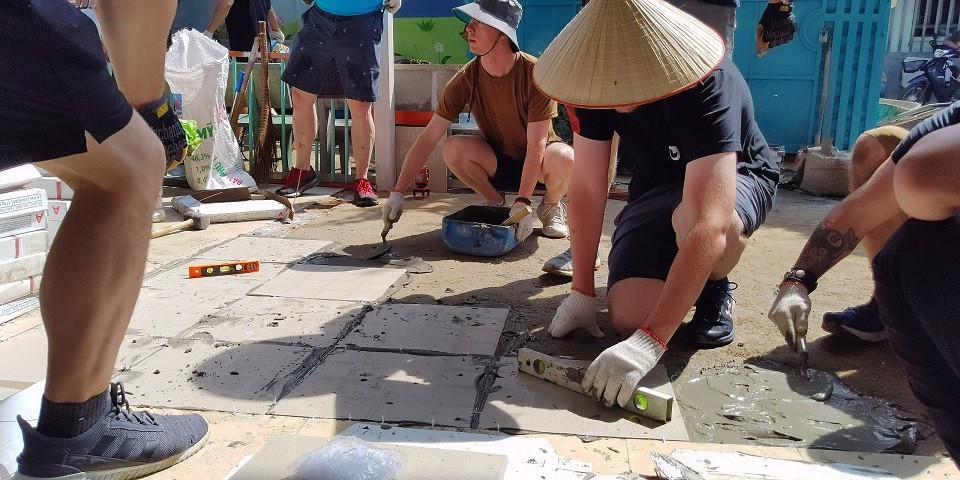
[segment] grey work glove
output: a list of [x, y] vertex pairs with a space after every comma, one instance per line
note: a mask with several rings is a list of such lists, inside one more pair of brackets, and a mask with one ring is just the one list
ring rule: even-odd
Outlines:
[[[528, 212], [528, 214], [518, 221], [516, 225], [515, 235], [517, 240], [521, 242], [527, 238], [533, 231], [533, 215]], [[511, 208], [509, 214], [511, 217], [516, 214], [521, 210], [525, 209], [532, 211], [529, 205], [522, 202], [515, 202]]]
[[586, 370], [582, 383], [583, 390], [608, 407], [616, 404], [623, 407], [632, 401], [633, 394], [641, 380], [656, 364], [667, 349], [658, 340], [645, 330], [638, 330], [625, 340], [606, 349], [596, 358]]
[[402, 0], [385, 0], [384, 5], [385, 8], [389, 13], [394, 14], [399, 10], [401, 6]]
[[392, 224], [399, 221], [401, 214], [402, 216], [404, 199], [403, 193], [395, 191], [392, 191], [388, 199], [382, 207], [383, 217], [384, 224]]
[[572, 291], [562, 302], [557, 311], [547, 330], [548, 334], [554, 337], [559, 338], [578, 328], [582, 328], [596, 338], [601, 338], [605, 336], [596, 323], [596, 297], [587, 296], [577, 291]]
[[796, 340], [798, 336], [805, 337], [808, 330], [808, 316], [811, 309], [811, 304], [807, 288], [800, 283], [791, 281], [781, 284], [778, 294], [768, 314], [769, 319], [777, 326], [787, 343], [792, 349], [796, 350]]

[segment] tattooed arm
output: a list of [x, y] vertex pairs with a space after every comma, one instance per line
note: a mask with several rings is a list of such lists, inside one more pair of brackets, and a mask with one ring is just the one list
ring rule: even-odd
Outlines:
[[878, 227], [902, 214], [894, 193], [893, 184], [894, 164], [887, 159], [866, 183], [848, 196], [833, 208], [814, 231], [801, 252], [794, 267], [803, 270], [813, 276], [813, 282], [850, 253], [864, 237]]

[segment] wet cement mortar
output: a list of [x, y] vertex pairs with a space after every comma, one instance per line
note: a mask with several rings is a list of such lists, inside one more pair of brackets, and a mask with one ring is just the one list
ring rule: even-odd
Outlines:
[[[869, 344], [851, 342], [826, 333], [820, 326], [821, 314], [864, 302], [873, 290], [868, 262], [860, 248], [824, 276], [813, 298], [808, 344], [811, 368], [823, 373], [815, 373], [812, 385], [804, 386], [783, 372], [780, 385], [758, 372], [765, 360], [796, 370], [798, 356], [784, 345], [782, 337], [766, 316], [782, 273], [790, 268], [810, 233], [837, 201], [782, 190], [764, 226], [755, 233], [730, 279], [740, 284], [735, 293], [737, 338], [724, 348], [697, 350], [684, 344], [678, 331], [661, 361], [672, 375], [691, 438], [697, 441], [783, 445], [805, 445], [861, 451], [907, 451], [916, 432], [918, 455], [944, 455], [943, 443], [919, 420], [922, 407], [912, 394], [898, 361], [885, 342]], [[611, 327], [605, 302], [607, 263], [614, 218], [625, 202], [608, 200], [600, 249], [601, 266], [596, 274], [600, 328], [608, 335], [599, 340], [577, 331], [560, 340], [545, 333], [558, 305], [569, 292], [569, 280], [542, 273], [543, 262], [567, 248], [568, 241], [539, 237], [539, 222], [535, 221], [535, 233], [505, 256], [484, 258], [453, 253], [441, 240], [442, 218], [480, 200], [473, 194], [434, 194], [426, 200], [407, 199], [403, 216], [388, 236], [392, 257], [418, 257], [433, 270], [419, 275], [409, 267], [410, 283], [388, 294], [387, 302], [510, 308], [496, 355], [513, 358], [521, 345], [554, 356], [591, 360], [606, 348], [622, 340]], [[345, 258], [310, 259], [310, 263], [363, 262], [381, 246], [381, 208], [364, 209], [336, 202], [308, 207], [292, 224], [261, 229], [261, 236], [339, 241]], [[821, 403], [809, 398], [825, 385], [822, 374], [835, 377], [832, 399]], [[877, 400], [875, 405], [864, 399], [845, 400], [847, 388]], [[712, 371], [718, 372], [714, 381], [700, 380], [704, 386], [683, 384], [689, 378], [713, 376]], [[840, 408], [843, 402], [859, 406], [861, 414]]]
[[907, 410], [884, 399], [862, 395], [833, 374], [811, 369], [805, 377], [796, 368], [765, 360], [749, 363], [718, 366], [695, 371], [688, 369], [672, 381], [691, 440], [699, 442], [724, 443], [750, 443], [774, 446], [823, 448], [836, 450], [912, 454], [917, 450], [918, 442], [930, 437], [932, 430], [925, 416]]

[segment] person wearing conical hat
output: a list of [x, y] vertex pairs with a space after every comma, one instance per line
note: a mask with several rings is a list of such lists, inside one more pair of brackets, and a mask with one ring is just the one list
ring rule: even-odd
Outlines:
[[[530, 206], [534, 188], [545, 189], [545, 194], [534, 210], [542, 223], [541, 234], [549, 238], [566, 238], [568, 234], [565, 206], [560, 200], [565, 196], [573, 169], [573, 150], [555, 134], [551, 120], [557, 116], [557, 104], [535, 88], [532, 76], [536, 58], [520, 51], [516, 30], [522, 15], [522, 6], [515, 0], [478, 0], [453, 9], [454, 14], [467, 24], [464, 31], [470, 50], [476, 57], [465, 65], [444, 87], [432, 119], [415, 141], [405, 158], [396, 185], [383, 209], [383, 221], [388, 225], [398, 220], [403, 208], [403, 192], [412, 185], [416, 174], [424, 166], [431, 151], [466, 107], [475, 119], [481, 135], [456, 135], [445, 139], [442, 149], [443, 160], [451, 171], [491, 205], [506, 205], [505, 191], [519, 193], [511, 208], [511, 215]], [[533, 232], [533, 215], [528, 215], [517, 224], [516, 237], [521, 241]]]
[[604, 350], [586, 371], [582, 386], [607, 405], [626, 405], [639, 381], [654, 367], [693, 305], [697, 308], [683, 335], [688, 342], [703, 347], [720, 347], [734, 340], [732, 284], [726, 277], [739, 260], [749, 236], [762, 224], [774, 201], [780, 167], [754, 120], [753, 103], [744, 78], [724, 53], [724, 43], [712, 29], [662, 0], [592, 0], [563, 30], [544, 52], [534, 70], [534, 78], [543, 93], [573, 108], [575, 169], [569, 192], [573, 271], [572, 292], [560, 305], [547, 331], [558, 338], [579, 327], [596, 336], [604, 336], [595, 323], [596, 296], [592, 266], [598, 249], [607, 195], [607, 174], [612, 134], [640, 160], [634, 166], [628, 202], [617, 218], [609, 259], [607, 299], [613, 327], [626, 339]]

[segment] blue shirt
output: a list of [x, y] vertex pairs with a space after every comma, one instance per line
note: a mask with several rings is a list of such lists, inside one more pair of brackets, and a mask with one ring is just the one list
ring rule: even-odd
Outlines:
[[383, 9], [383, 0], [314, 0], [314, 4], [321, 9], [334, 15], [349, 16], [360, 15], [369, 13]]

